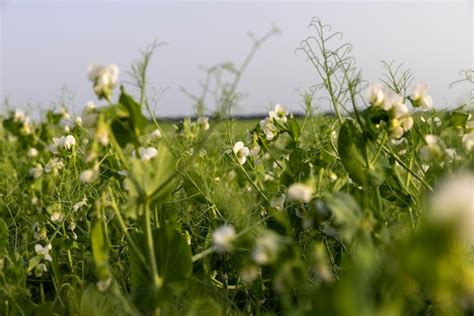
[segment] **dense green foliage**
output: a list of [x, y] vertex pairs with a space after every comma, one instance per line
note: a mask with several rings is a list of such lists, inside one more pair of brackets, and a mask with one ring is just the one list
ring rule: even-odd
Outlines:
[[[311, 93], [305, 97], [306, 114], [298, 120], [279, 105], [260, 122], [250, 124], [229, 118], [227, 101], [211, 120], [201, 115], [163, 130], [159, 118], [146, 119], [146, 93], [135, 99], [122, 88], [116, 102], [102, 68], [93, 79], [96, 94], [105, 100], [102, 107], [88, 106], [79, 118], [65, 110], [51, 112], [34, 124], [19, 109], [3, 117], [0, 133], [0, 315], [210, 315], [233, 314], [352, 315], [463, 315], [474, 311], [473, 205], [474, 177], [474, 120], [462, 106], [453, 111], [418, 110], [431, 104], [421, 87], [410, 94], [409, 72], [399, 77], [388, 67], [393, 80], [387, 79], [384, 87], [372, 87], [367, 101], [360, 74], [353, 69], [353, 61], [345, 57], [347, 46], [330, 52], [322, 46], [322, 59], [311, 60], [323, 76], [323, 83], [337, 116], [316, 113]], [[231, 100], [236, 85], [222, 87], [224, 100]], [[317, 33], [326, 27], [315, 20]], [[138, 86], [145, 90], [144, 75]], [[415, 108], [407, 113], [405, 103]], [[308, 52], [308, 40], [301, 48]], [[147, 68], [135, 66], [137, 73]], [[340, 62], [321, 62], [324, 58]]]

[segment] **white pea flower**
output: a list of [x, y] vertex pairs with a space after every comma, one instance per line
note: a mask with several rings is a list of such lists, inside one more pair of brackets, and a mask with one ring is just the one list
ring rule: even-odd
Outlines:
[[51, 158], [45, 166], [44, 171], [47, 173], [51, 173], [54, 175], [58, 173], [58, 171], [64, 168], [64, 162], [61, 160], [57, 158]]
[[280, 122], [287, 122], [287, 116], [288, 114], [285, 108], [279, 104], [277, 104], [274, 109], [274, 110], [269, 112], [269, 118], [272, 120]]
[[76, 141], [74, 137], [75, 136], [69, 135], [65, 136], [63, 136], [64, 138], [62, 140], [62, 147], [67, 150], [69, 150], [74, 146], [76, 145]]
[[270, 205], [275, 208], [281, 211], [284, 207], [284, 203], [286, 200], [286, 196], [284, 193], [277, 198], [272, 199]]
[[99, 99], [104, 98], [110, 100], [112, 93], [113, 88], [116, 86], [118, 79], [119, 71], [118, 66], [113, 64], [107, 65], [97, 65], [93, 64], [89, 65], [88, 72], [88, 77], [94, 84], [94, 90]]
[[144, 161], [148, 161], [152, 159], [157, 156], [158, 152], [156, 148], [155, 147], [151, 147], [143, 148], [145, 147], [140, 147], [138, 150], [139, 155], [137, 156], [137, 154], [135, 150], [131, 153], [134, 158], [139, 158]]
[[429, 135], [425, 135], [425, 139], [426, 145], [421, 148], [420, 151], [421, 157], [426, 160], [440, 160], [444, 155], [444, 149], [443, 151], [444, 146], [443, 142], [438, 137], [434, 135], [428, 134]]
[[258, 156], [259, 153], [261, 148], [258, 143], [254, 142], [256, 143], [251, 144], [253, 145], [249, 148], [249, 156], [253, 156], [254, 157]]
[[37, 163], [34, 168], [29, 169], [29, 174], [35, 178], [35, 179], [40, 177], [43, 173], [43, 169], [44, 170], [41, 164]]
[[13, 113], [13, 118], [14, 122], [18, 122], [23, 123], [27, 116], [26, 116], [24, 111], [22, 110], [15, 110], [14, 115]]
[[269, 264], [275, 261], [277, 257], [279, 249], [279, 243], [278, 236], [274, 233], [268, 232], [263, 235], [257, 238], [256, 243], [252, 252], [252, 258], [256, 264], [262, 265]]
[[423, 110], [428, 110], [432, 108], [433, 106], [433, 102], [431, 97], [427, 94], [429, 87], [425, 84], [417, 84], [413, 89], [410, 95], [410, 97], [412, 101], [414, 107], [418, 107]]
[[44, 259], [48, 261], [52, 261], [52, 258], [49, 252], [52, 248], [51, 244], [48, 244], [45, 246], [44, 247], [39, 244], [36, 244], [35, 247], [35, 251], [37, 255], [42, 256], [43, 256]]
[[314, 191], [313, 187], [309, 185], [302, 183], [293, 183], [288, 189], [288, 200], [292, 201], [296, 201], [306, 203], [310, 202], [312, 198]]
[[213, 236], [213, 242], [214, 248], [216, 252], [221, 253], [232, 250], [232, 242], [235, 240], [236, 232], [234, 227], [230, 225], [224, 225], [219, 227], [214, 231]]
[[233, 150], [234, 153], [237, 157], [238, 161], [241, 165], [245, 164], [245, 163], [250, 152], [248, 147], [246, 147], [242, 141], [239, 141], [234, 145]]
[[197, 125], [204, 130], [208, 130], [210, 128], [209, 119], [208, 117], [202, 117], [204, 116], [197, 118]]
[[153, 140], [156, 139], [160, 139], [162, 136], [162, 134], [160, 130], [158, 129], [153, 130], [150, 134], [150, 138]]
[[87, 169], [81, 172], [80, 177], [80, 181], [83, 183], [91, 183], [97, 180], [99, 176], [99, 172], [98, 168], [95, 167], [91, 169]]
[[96, 283], [96, 285], [99, 291], [103, 292], [108, 291], [106, 290], [110, 287], [112, 280], [113, 279], [109, 277], [109, 278], [101, 280]]
[[64, 217], [64, 215], [59, 211], [54, 211], [51, 215], [51, 221], [56, 222], [61, 222]]
[[456, 174], [447, 178], [441, 182], [432, 194], [429, 201], [429, 215], [431, 219], [437, 222], [452, 222], [457, 224], [459, 236], [469, 243], [472, 247], [474, 244], [474, 174], [466, 172]]
[[98, 113], [96, 105], [91, 101], [88, 101], [86, 105], [83, 110], [82, 109], [80, 120], [81, 118], [81, 123], [84, 127], [88, 128], [92, 127], [96, 124], [98, 117]]
[[374, 84], [369, 86], [368, 91], [368, 98], [371, 104], [374, 106], [380, 107], [383, 106], [385, 98], [385, 91], [384, 87], [380, 84]]
[[80, 201], [74, 204], [73, 206], [73, 210], [76, 211], [77, 211], [82, 207], [87, 205], [87, 198], [85, 195], [84, 198]]
[[39, 153], [37, 149], [32, 147], [32, 148], [29, 149], [27, 153], [27, 156], [33, 158], [37, 157]]
[[462, 144], [464, 148], [467, 152], [470, 152], [474, 150], [474, 131], [463, 135], [462, 140]]
[[277, 127], [274, 125], [273, 120], [268, 117], [263, 120], [260, 121], [260, 128], [263, 132], [265, 135], [267, 140], [271, 140], [277, 135], [278, 131]]

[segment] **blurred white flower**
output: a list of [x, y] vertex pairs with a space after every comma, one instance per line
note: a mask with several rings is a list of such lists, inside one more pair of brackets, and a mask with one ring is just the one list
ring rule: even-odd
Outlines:
[[256, 143], [256, 142], [252, 144], [249, 150], [249, 156], [253, 156], [254, 157], [258, 156], [259, 153], [261, 148], [258, 143]]
[[99, 176], [99, 172], [98, 168], [95, 167], [91, 169], [87, 169], [81, 172], [80, 177], [80, 181], [84, 183], [91, 183], [97, 180]]
[[288, 189], [288, 200], [292, 201], [296, 201], [300, 202], [307, 203], [311, 201], [314, 190], [312, 186], [302, 183], [293, 183]]
[[73, 210], [76, 211], [77, 211], [82, 207], [87, 205], [87, 198], [85, 195], [84, 198], [80, 201], [74, 204], [73, 206]]
[[46, 265], [43, 263], [38, 264], [35, 268], [35, 275], [36, 277], [40, 277], [44, 274], [43, 273], [48, 271]]
[[99, 291], [103, 292], [108, 291], [106, 290], [110, 287], [112, 280], [113, 279], [109, 277], [109, 278], [101, 280], [96, 283], [96, 285]]
[[285, 194], [281, 194], [279, 197], [272, 199], [270, 205], [275, 208], [281, 211], [282, 209], [283, 211], [284, 203], [286, 200], [286, 196]]
[[52, 142], [49, 146], [48, 144], [48, 149], [53, 153], [58, 153], [58, 149], [65, 148], [63, 149], [69, 150], [74, 146], [76, 145], [76, 141], [73, 135], [66, 135], [66, 136], [62, 136], [58, 138], [54, 137], [52, 138]]
[[437, 222], [455, 222], [459, 230], [458, 232], [461, 238], [468, 242], [471, 246], [474, 245], [474, 174], [469, 172], [460, 172], [447, 178], [439, 184], [429, 199], [429, 215], [431, 219]]
[[158, 152], [156, 148], [155, 147], [151, 147], [143, 148], [145, 147], [140, 147], [138, 150], [139, 155], [137, 156], [137, 154], [135, 150], [132, 152], [132, 157], [136, 158], [139, 158], [144, 161], [148, 161], [152, 159], [157, 156]]
[[62, 147], [66, 149], [66, 150], [70, 150], [72, 147], [76, 145], [76, 141], [74, 137], [75, 136], [69, 135], [65, 136], [62, 136], [65, 138], [62, 138]]
[[427, 94], [429, 87], [425, 84], [419, 84], [414, 87], [412, 91], [411, 90], [410, 98], [412, 101], [414, 107], [418, 107], [423, 110], [428, 110], [432, 108], [433, 106], [433, 102], [431, 97]]
[[93, 64], [89, 65], [88, 72], [88, 77], [93, 83], [94, 90], [99, 99], [104, 98], [110, 101], [113, 89], [116, 85], [118, 80], [119, 71], [118, 66], [113, 64], [107, 65], [97, 65]]
[[37, 149], [35, 148], [30, 148], [27, 153], [27, 156], [32, 158], [37, 157], [39, 153]]
[[153, 140], [156, 139], [160, 139], [162, 136], [161, 131], [158, 129], [153, 130], [150, 134], [150, 138]]
[[467, 152], [472, 152], [470, 151], [474, 150], [474, 132], [469, 132], [471, 133], [464, 134], [462, 138], [462, 144], [464, 148]]
[[35, 179], [40, 177], [43, 173], [43, 168], [41, 164], [37, 163], [33, 168], [29, 169], [29, 174], [35, 178]]
[[96, 105], [91, 101], [88, 101], [81, 114], [81, 123], [84, 127], [89, 128], [93, 127], [96, 123], [98, 118], [98, 113]]
[[207, 117], [202, 116], [197, 119], [197, 125], [204, 130], [208, 130], [210, 126], [209, 122], [209, 118]]
[[35, 247], [35, 251], [37, 255], [43, 256], [44, 259], [50, 261], [52, 261], [52, 258], [49, 252], [52, 248], [51, 244], [48, 244], [45, 246], [44, 247], [39, 244], [36, 244]]
[[426, 145], [421, 148], [420, 151], [421, 157], [426, 160], [440, 160], [444, 155], [444, 145], [440, 138], [439, 137], [429, 134], [425, 135], [425, 139]]
[[46, 165], [45, 164], [44, 171], [47, 173], [52, 173], [53, 175], [57, 174], [58, 171], [64, 168], [64, 162], [58, 158], [53, 158], [51, 159], [50, 159]]
[[278, 131], [277, 127], [274, 125], [273, 120], [268, 117], [263, 120], [260, 121], [260, 128], [263, 132], [265, 135], [267, 140], [271, 140], [277, 135]]
[[64, 218], [63, 214], [59, 211], [54, 211], [51, 215], [51, 221], [56, 222], [60, 222]]
[[25, 114], [23, 110], [15, 110], [14, 115], [13, 113], [13, 118], [14, 122], [18, 122], [23, 123], [27, 116]]
[[213, 242], [214, 248], [216, 252], [221, 253], [232, 250], [232, 242], [234, 241], [236, 234], [235, 228], [231, 225], [224, 225], [219, 227], [214, 231], [213, 236]]
[[250, 152], [248, 147], [246, 147], [242, 141], [239, 141], [234, 145], [233, 150], [234, 153], [237, 157], [238, 161], [241, 165], [245, 164], [245, 163]]
[[263, 235], [257, 238], [256, 243], [252, 252], [252, 258], [256, 264], [262, 265], [269, 264], [275, 261], [277, 257], [279, 248], [279, 243], [278, 236], [274, 233], [268, 232]]
[[287, 116], [288, 114], [285, 108], [279, 104], [276, 104], [274, 110], [269, 112], [269, 118], [272, 120], [279, 122], [287, 122]]
[[378, 107], [383, 106], [385, 98], [385, 91], [384, 87], [380, 84], [373, 84], [369, 86], [368, 91], [368, 97], [369, 101], [373, 106], [377, 106]]

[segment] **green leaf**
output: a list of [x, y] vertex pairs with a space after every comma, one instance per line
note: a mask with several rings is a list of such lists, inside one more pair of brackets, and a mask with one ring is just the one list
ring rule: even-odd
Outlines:
[[366, 183], [366, 159], [362, 151], [365, 146], [365, 144], [362, 133], [356, 128], [352, 121], [348, 120], [347, 119], [341, 127], [338, 138], [338, 149], [339, 155], [344, 166], [352, 179], [361, 184]]
[[359, 230], [362, 218], [362, 213], [360, 207], [351, 195], [343, 193], [335, 193], [326, 203], [335, 217], [335, 224], [340, 227], [339, 231], [343, 239], [347, 241], [351, 241], [358, 230]]
[[[176, 228], [170, 225], [163, 225], [163, 227], [153, 230], [153, 238], [158, 271], [159, 275], [163, 282], [160, 288], [153, 281], [150, 265], [142, 263], [135, 252], [130, 252], [131, 269], [132, 291], [133, 299], [137, 306], [142, 308], [149, 309], [155, 308], [165, 301], [169, 301], [183, 290], [192, 271], [192, 257], [191, 250], [184, 237]], [[146, 238], [144, 234], [140, 233], [134, 233], [133, 237], [140, 248], [141, 253], [146, 254], [147, 263], [149, 261], [150, 255], [147, 250], [146, 245]]]
[[136, 135], [140, 137], [141, 133], [147, 125], [148, 121], [142, 113], [140, 104], [139, 104], [131, 97], [125, 93], [123, 89], [119, 98], [119, 103], [123, 105], [128, 111], [128, 114], [133, 128]]
[[43, 256], [36, 256], [32, 258], [29, 261], [28, 267], [27, 271], [29, 272], [33, 269], [40, 263], [43, 258]]
[[129, 176], [125, 181], [128, 188], [129, 199], [123, 210], [126, 216], [133, 218], [143, 215], [140, 206], [145, 200], [152, 202], [165, 199], [171, 193], [175, 187], [175, 183], [174, 178], [176, 174], [175, 159], [169, 150], [165, 145], [161, 144], [158, 148], [158, 152], [157, 156], [149, 161], [143, 161], [139, 159], [133, 159]]
[[295, 142], [298, 142], [300, 135], [300, 127], [296, 118], [290, 118], [288, 121], [288, 132]]
[[372, 142], [367, 139], [364, 139], [362, 132], [357, 128], [351, 120], [347, 120], [341, 127], [338, 139], [338, 149], [339, 155], [344, 166], [352, 179], [360, 185], [364, 185], [368, 184], [376, 186], [381, 185], [385, 180], [386, 176], [385, 169], [388, 164], [384, 156], [380, 154], [375, 161], [373, 161], [376, 151]]
[[81, 312], [80, 313], [81, 316], [103, 316], [116, 315], [120, 316], [125, 315], [133, 315], [133, 313], [127, 313], [124, 308], [123, 303], [120, 298], [114, 295], [110, 292], [103, 293], [98, 290], [95, 285], [90, 285], [83, 293], [80, 305]]

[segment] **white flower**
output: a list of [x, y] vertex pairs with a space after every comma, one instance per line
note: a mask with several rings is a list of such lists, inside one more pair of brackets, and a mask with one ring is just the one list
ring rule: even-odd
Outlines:
[[96, 65], [92, 64], [94, 65], [89, 65], [88, 72], [88, 76], [89, 80], [93, 81], [94, 85], [94, 90], [99, 99], [104, 98], [110, 100], [112, 90], [116, 85], [118, 80], [119, 70], [117, 66], [113, 64], [109, 65]]
[[64, 168], [64, 164], [63, 161], [57, 158], [53, 158], [49, 160], [44, 169], [45, 172], [48, 173], [57, 174], [58, 171]]
[[420, 150], [421, 157], [426, 160], [438, 160], [442, 158], [444, 154], [444, 150], [443, 149], [444, 145], [443, 143], [438, 137], [434, 135], [428, 134], [429, 135], [425, 135], [425, 141], [427, 145], [422, 147]]
[[27, 116], [25, 114], [23, 110], [15, 110], [13, 117], [14, 121], [14, 122], [18, 122], [23, 123]]
[[425, 84], [417, 84], [413, 89], [410, 95], [410, 97], [412, 101], [414, 107], [418, 107], [423, 110], [428, 110], [432, 108], [433, 104], [432, 97], [427, 94], [429, 87]]
[[73, 210], [76, 211], [77, 211], [82, 207], [87, 205], [87, 198], [85, 195], [84, 198], [80, 201], [74, 204], [73, 206]]
[[34, 168], [29, 169], [29, 174], [35, 178], [35, 179], [40, 177], [43, 173], [43, 168], [41, 164], [37, 163]]
[[467, 152], [472, 152], [470, 151], [474, 150], [474, 132], [469, 132], [471, 133], [464, 134], [462, 138], [462, 144], [464, 148]]
[[52, 144], [48, 145], [48, 149], [53, 153], [55, 154], [59, 151], [57, 150], [63, 148], [69, 150], [74, 146], [76, 145], [76, 141], [74, 137], [75, 136], [69, 135], [65, 136], [62, 136], [58, 138], [54, 137], [52, 139]]
[[98, 116], [98, 114], [96, 106], [92, 101], [88, 101], [86, 105], [82, 111], [81, 116], [81, 123], [84, 127], [88, 128], [92, 127], [96, 124]]
[[91, 183], [97, 180], [99, 176], [99, 172], [98, 168], [93, 168], [91, 169], [87, 169], [81, 172], [80, 177], [80, 181], [84, 183]]
[[275, 208], [281, 211], [282, 209], [283, 211], [284, 203], [286, 200], [286, 196], [284, 193], [277, 198], [272, 199], [270, 205]]
[[[143, 148], [145, 147], [140, 147], [138, 150], [139, 154], [139, 158], [144, 161], [148, 161], [157, 156], [158, 152], [156, 148], [155, 147], [151, 147]], [[133, 158], [137, 158], [137, 155], [135, 149], [132, 153]]]
[[277, 135], [278, 131], [277, 127], [274, 125], [273, 120], [268, 117], [263, 120], [260, 121], [260, 128], [263, 132], [265, 135], [267, 140], [271, 140]]
[[383, 86], [379, 84], [374, 84], [370, 86], [369, 85], [368, 94], [368, 98], [370, 102], [373, 106], [381, 106], [384, 104], [385, 96], [385, 90]]
[[52, 258], [49, 252], [52, 248], [51, 244], [48, 244], [45, 246], [44, 247], [39, 244], [36, 244], [35, 247], [35, 251], [37, 255], [43, 256], [44, 259], [50, 261], [52, 261]]
[[54, 211], [51, 216], [51, 221], [56, 222], [60, 222], [64, 218], [63, 214], [59, 211]]
[[259, 153], [261, 148], [258, 143], [255, 142], [250, 148], [249, 151], [249, 155], [254, 157], [258, 156]]
[[27, 153], [27, 156], [32, 158], [37, 157], [39, 153], [37, 149], [35, 148], [30, 148]]
[[405, 103], [403, 103], [403, 99], [402, 97], [397, 95], [397, 98], [393, 99], [392, 108], [391, 110], [393, 114], [392, 113], [393, 117], [398, 119], [402, 117], [406, 116], [409, 114], [409, 110]]
[[284, 107], [279, 104], [277, 104], [274, 109], [274, 110], [269, 112], [269, 118], [272, 120], [280, 122], [287, 122], [287, 114], [288, 114]]
[[458, 232], [461, 238], [462, 238], [472, 245], [474, 245], [474, 174], [466, 172], [451, 176], [440, 183], [431, 197], [429, 201], [429, 215], [432, 220], [439, 222], [455, 222], [459, 230]]
[[219, 253], [221, 253], [232, 250], [232, 242], [234, 241], [236, 234], [235, 228], [233, 226], [229, 225], [224, 225], [219, 227], [214, 231], [213, 236], [213, 241], [214, 249]]
[[109, 278], [101, 280], [96, 283], [96, 285], [99, 291], [104, 292], [110, 287], [112, 280], [113, 279], [109, 277]]
[[66, 149], [66, 150], [70, 150], [72, 147], [76, 145], [76, 141], [74, 137], [75, 136], [69, 135], [65, 136], [62, 139], [62, 147]]
[[207, 117], [199, 117], [197, 120], [197, 125], [203, 129], [204, 130], [208, 130], [210, 126], [209, 122], [209, 118]]
[[241, 165], [245, 164], [246, 161], [248, 156], [249, 156], [249, 148], [245, 146], [243, 142], [241, 141], [239, 141], [234, 145], [233, 150], [234, 153], [237, 157], [238, 161]]
[[278, 237], [275, 233], [268, 232], [261, 236], [257, 238], [256, 243], [252, 252], [252, 258], [255, 263], [262, 265], [268, 264], [274, 262], [277, 256], [279, 248]]
[[311, 201], [314, 190], [312, 186], [302, 183], [293, 183], [288, 189], [288, 200], [292, 201], [296, 201], [300, 202], [307, 203]]
[[161, 131], [158, 129], [153, 130], [150, 134], [150, 138], [153, 139], [160, 139], [162, 136]]

